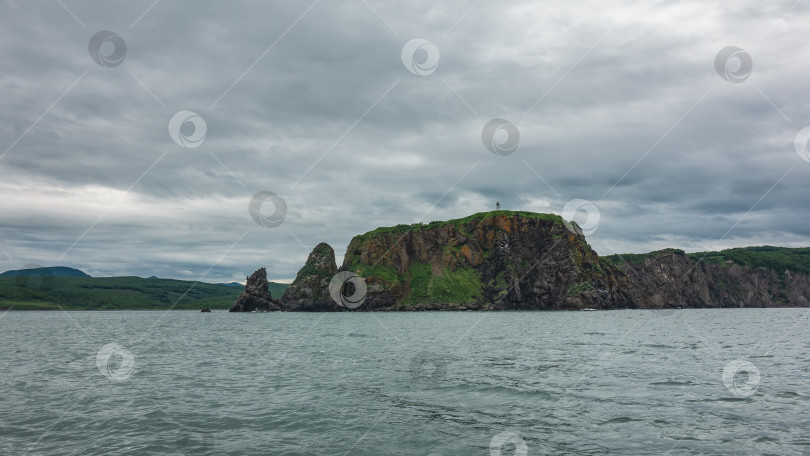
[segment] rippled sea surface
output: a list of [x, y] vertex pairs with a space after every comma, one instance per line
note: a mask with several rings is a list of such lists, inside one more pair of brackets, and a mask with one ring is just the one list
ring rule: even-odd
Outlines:
[[287, 313], [245, 314], [184, 312], [6, 312], [0, 320], [0, 455], [245, 455], [468, 455], [615, 454], [810, 454], [810, 345], [808, 309], [711, 310], [576, 312]]

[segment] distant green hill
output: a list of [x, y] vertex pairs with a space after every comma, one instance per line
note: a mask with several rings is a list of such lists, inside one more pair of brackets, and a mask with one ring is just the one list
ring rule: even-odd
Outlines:
[[[29, 310], [48, 310], [61, 308], [67, 310], [144, 310], [179, 309], [200, 309], [205, 307], [215, 309], [229, 309], [242, 291], [241, 287], [170, 279], [147, 279], [136, 277], [108, 277], [104, 278], [49, 276], [14, 276], [0, 274], [0, 309]], [[273, 298], [280, 297], [288, 285], [271, 282], [269, 286]]]
[[40, 277], [44, 276], [55, 277], [83, 277], [87, 278], [92, 277], [80, 270], [68, 267], [57, 266], [55, 267], [44, 267], [16, 270], [12, 270], [0, 273], [0, 277], [13, 277], [24, 276], [33, 277], [37, 276]]

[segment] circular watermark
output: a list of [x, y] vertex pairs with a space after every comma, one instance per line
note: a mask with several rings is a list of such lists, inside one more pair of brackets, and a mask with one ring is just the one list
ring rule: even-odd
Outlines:
[[102, 347], [97, 353], [96, 362], [99, 371], [107, 378], [117, 382], [123, 381], [131, 377], [135, 363], [135, 356], [128, 350], [116, 343], [111, 343]]
[[213, 452], [215, 441], [214, 436], [212, 432], [201, 430], [184, 428], [180, 430], [176, 439], [176, 445], [181, 454], [187, 456], [206, 456], [215, 454]]
[[715, 70], [720, 77], [729, 82], [736, 83], [741, 83], [745, 81], [750, 77], [753, 67], [753, 61], [751, 57], [747, 52], [740, 48], [735, 46], [729, 46], [720, 50], [715, 57]]
[[183, 147], [188, 148], [194, 148], [198, 147], [204, 142], [207, 132], [207, 125], [204, 119], [197, 114], [191, 111], [179, 111], [170, 118], [168, 125], [168, 130], [170, 135], [174, 142]]
[[419, 38], [414, 38], [406, 43], [401, 50], [401, 59], [404, 66], [412, 73], [421, 76], [425, 76], [434, 73], [438, 66], [440, 58], [440, 54], [438, 48], [431, 42], [427, 40]]
[[334, 275], [329, 284], [329, 293], [333, 300], [340, 306], [349, 309], [355, 309], [362, 305], [365, 299], [367, 292], [367, 285], [364, 279], [353, 272], [347, 271], [341, 271]]
[[126, 55], [127, 47], [126, 43], [121, 36], [105, 29], [94, 34], [89, 41], [88, 46], [89, 53], [93, 60], [98, 64], [105, 67], [116, 67], [124, 61]]
[[508, 121], [500, 118], [496, 118], [491, 120], [483, 127], [481, 135], [482, 140], [487, 149], [491, 152], [498, 155], [510, 155], [518, 148], [520, 140], [520, 134], [518, 129], [515, 125]]
[[528, 447], [524, 440], [516, 433], [505, 431], [494, 436], [491, 440], [489, 448], [490, 456], [502, 456], [502, 450], [505, 446], [510, 444], [514, 446], [514, 456], [526, 456], [528, 453]]
[[39, 271], [35, 272], [29, 270], [34, 270], [44, 268], [44, 266], [33, 263], [25, 264], [22, 269], [18, 271], [15, 280], [16, 287], [34, 290], [46, 291], [53, 288], [54, 280], [54, 276], [50, 273], [46, 271]]
[[756, 393], [759, 386], [761, 377], [758, 368], [753, 364], [747, 361], [741, 360], [733, 360], [726, 364], [723, 370], [722, 376], [722, 380], [726, 388], [735, 395], [745, 398], [749, 397]]
[[[285, 200], [273, 192], [267, 191], [262, 191], [253, 196], [249, 204], [249, 212], [251, 217], [258, 225], [270, 228], [274, 228], [280, 226], [285, 220], [287, 212], [287, 208]], [[267, 202], [272, 204], [274, 208], [272, 214], [266, 215], [261, 211]]]
[[810, 126], [808, 126], [799, 131], [795, 138], [794, 143], [795, 149], [797, 153], [802, 160], [810, 162], [810, 150], [808, 150], [808, 142], [810, 142]]
[[420, 351], [411, 361], [409, 367], [410, 374], [412, 379], [415, 383], [426, 384], [439, 382], [446, 377], [448, 363], [447, 359], [431, 352], [425, 351]]
[[[597, 206], [593, 203], [589, 201], [581, 199], [574, 199], [565, 204], [562, 211], [562, 217], [565, 221], [569, 221], [572, 223], [566, 223], [566, 227], [575, 234], [589, 235], [594, 233], [598, 228], [600, 221], [600, 212]], [[581, 233], [578, 232], [577, 228], [581, 228]]]

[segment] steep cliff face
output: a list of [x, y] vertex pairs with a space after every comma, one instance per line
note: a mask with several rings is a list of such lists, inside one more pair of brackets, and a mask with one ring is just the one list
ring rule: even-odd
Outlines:
[[255, 311], [264, 312], [281, 310], [277, 302], [272, 299], [268, 286], [269, 284], [266, 275], [266, 268], [260, 268], [247, 278], [245, 290], [240, 294], [230, 312], [251, 312]]
[[294, 281], [285, 291], [281, 299], [281, 305], [285, 310], [296, 311], [336, 311], [340, 308], [331, 297], [328, 289], [330, 281], [337, 272], [334, 249], [326, 243], [320, 243], [311, 252], [304, 266], [298, 273]]
[[605, 268], [576, 225], [567, 225], [559, 216], [524, 212], [498, 211], [479, 214], [453, 221], [379, 229], [354, 238], [347, 249], [342, 269], [354, 272], [365, 279], [369, 288], [363, 308], [402, 310], [443, 309], [543, 309], [614, 308], [622, 306], [624, 298], [612, 273]]
[[[673, 249], [641, 255], [617, 255], [601, 258], [590, 248], [578, 226], [555, 215], [526, 212], [494, 211], [451, 221], [380, 228], [352, 239], [346, 252], [341, 270], [358, 274], [366, 286], [364, 302], [356, 310], [498, 310], [515, 309], [538, 310], [598, 308], [653, 308], [810, 306], [810, 249], [753, 248], [739, 252], [713, 252], [711, 257], [705, 258]], [[337, 303], [334, 290], [329, 290], [330, 283], [337, 272], [333, 248], [321, 243], [314, 250], [281, 300], [282, 309], [293, 311], [338, 311], [347, 309]], [[732, 253], [747, 264], [739, 264], [727, 259]]]
[[681, 251], [670, 249], [645, 255], [639, 261], [621, 261], [621, 256], [610, 257], [617, 265], [620, 276], [624, 275], [625, 289], [634, 307], [646, 308], [705, 307], [778, 307], [791, 306], [802, 307], [810, 305], [810, 278], [807, 274], [785, 270], [780, 271], [762, 267], [746, 267], [730, 261], [719, 264], [705, 264], [687, 256]]

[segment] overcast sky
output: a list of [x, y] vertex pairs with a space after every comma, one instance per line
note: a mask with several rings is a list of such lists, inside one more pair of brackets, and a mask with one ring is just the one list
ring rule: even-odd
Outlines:
[[[137, 275], [236, 282], [265, 265], [272, 280], [291, 279], [318, 241], [332, 244], [340, 262], [351, 237], [380, 226], [448, 219], [494, 209], [496, 200], [506, 209], [570, 214], [589, 228], [589, 243], [602, 255], [676, 247], [691, 251], [753, 245], [808, 246], [810, 237], [807, 203], [810, 163], [801, 132], [810, 122], [810, 2], [605, 0], [499, 2], [488, 0], [382, 2], [377, 0], [240, 2], [158, 1], [97, 2], [49, 1], [0, 1], [0, 271], [31, 264], [76, 266], [94, 276]], [[253, 196], [262, 215], [248, 211]]]

